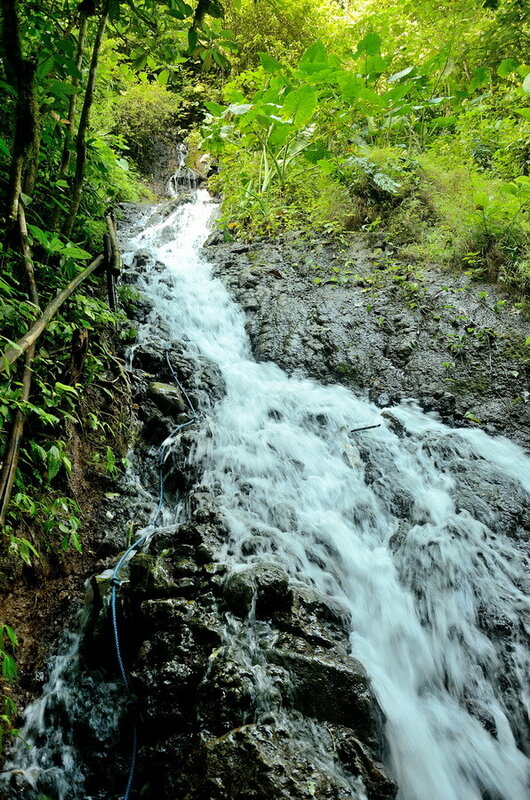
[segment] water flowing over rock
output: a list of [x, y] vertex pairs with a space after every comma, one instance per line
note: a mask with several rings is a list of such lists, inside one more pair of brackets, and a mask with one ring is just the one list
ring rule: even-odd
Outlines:
[[[316, 798], [327, 800], [392, 800], [430, 800], [527, 800], [529, 788], [529, 722], [525, 699], [529, 693], [527, 554], [523, 532], [527, 526], [530, 461], [516, 445], [478, 430], [449, 428], [433, 413], [423, 413], [414, 402], [388, 403], [384, 411], [340, 385], [323, 386], [299, 373], [290, 377], [272, 362], [255, 362], [245, 330], [245, 317], [200, 250], [216, 205], [200, 189], [194, 202], [180, 203], [166, 216], [158, 209], [135, 209], [123, 234], [131, 280], [142, 295], [137, 340], [128, 357], [137, 375], [137, 406], [142, 428], [130, 478], [130, 506], [136, 525], [146, 525], [157, 502], [158, 454], [163, 452], [165, 477], [162, 510], [147, 550], [130, 561], [119, 616], [139, 724], [137, 796], [206, 800]], [[70, 679], [64, 658], [52, 677], [44, 696], [29, 712], [23, 736], [32, 744], [30, 756], [21, 748], [13, 755], [10, 797], [33, 800], [44, 793], [58, 800], [119, 796], [126, 781], [132, 709], [112, 702], [114, 728], [102, 726], [101, 741], [81, 736], [88, 700], [84, 686], [54, 713]], [[112, 652], [104, 591], [79, 649], [80, 672], [116, 688], [116, 669], [86, 654]], [[174, 374], [185, 391], [184, 408], [167, 397]], [[94, 694], [93, 726], [105, 706]], [[101, 756], [114, 765], [103, 777]], [[193, 425], [176, 430], [182, 419], [195, 418]]]

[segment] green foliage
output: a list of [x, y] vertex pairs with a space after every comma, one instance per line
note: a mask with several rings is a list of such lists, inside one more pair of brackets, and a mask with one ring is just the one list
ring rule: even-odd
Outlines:
[[16, 730], [13, 727], [13, 720], [16, 714], [16, 708], [9, 694], [8, 685], [16, 680], [18, 676], [17, 668], [14, 656], [14, 652], [18, 644], [18, 638], [13, 628], [9, 625], [5, 623], [0, 623], [0, 658], [3, 688], [0, 697], [1, 706], [0, 717], [0, 750], [2, 749], [4, 738], [8, 735], [16, 734]]
[[[530, 110], [528, 106], [529, 66], [525, 65], [512, 25], [529, 26], [530, 14], [517, 15], [506, 1], [485, 14], [470, 1], [459, 4], [442, 4], [452, 22], [442, 21], [439, 4], [372, 3], [368, 0], [361, 11], [336, 21], [318, 21], [316, 34], [324, 38], [307, 46], [304, 31], [287, 55], [282, 41], [271, 41], [267, 52], [256, 50], [237, 76], [224, 87], [223, 103], [208, 102], [202, 146], [220, 157], [222, 168], [214, 186], [224, 197], [221, 225], [228, 235], [258, 235], [292, 227], [371, 228], [375, 224], [388, 228], [392, 240], [407, 246], [412, 256], [465, 267], [469, 253], [475, 253], [475, 269], [523, 290], [527, 289], [529, 262], [527, 174], [530, 170]], [[498, 53], [484, 48], [484, 30], [499, 38], [494, 26], [501, 17], [506, 27]], [[406, 43], [398, 49], [392, 44], [400, 31], [407, 28]], [[487, 193], [487, 201], [480, 210], [473, 199], [477, 192]], [[242, 20], [234, 26], [236, 39], [247, 28]], [[326, 198], [334, 194], [338, 201], [330, 206]], [[282, 12], [294, 6], [281, 3]]]
[[136, 158], [152, 156], [153, 143], [162, 136], [172, 134], [174, 128], [180, 126], [180, 113], [182, 109], [182, 99], [159, 83], [150, 83], [146, 80], [140, 83], [133, 84], [120, 95], [115, 107], [119, 129], [124, 132], [131, 151]]
[[242, 0], [227, 5], [226, 23], [234, 34], [234, 40], [238, 48], [237, 53], [232, 56], [235, 74], [258, 67], [264, 56], [283, 63], [293, 64], [297, 62], [306, 48], [326, 33], [332, 34], [338, 9], [334, 3], [328, 1], [302, 0]]

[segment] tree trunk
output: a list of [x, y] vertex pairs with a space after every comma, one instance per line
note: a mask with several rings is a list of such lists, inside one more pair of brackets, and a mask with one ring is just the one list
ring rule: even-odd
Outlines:
[[18, 211], [19, 233], [20, 241], [19, 243], [24, 265], [24, 271], [26, 279], [29, 298], [38, 310], [39, 306], [39, 300], [37, 288], [33, 261], [28, 239], [28, 234], [24, 206], [19, 202]]
[[[69, 102], [69, 107], [67, 119], [68, 124], [65, 127], [65, 132], [61, 162], [58, 176], [59, 180], [64, 180], [68, 175], [71, 156], [71, 148], [74, 136], [74, 130], [77, 101], [77, 94], [71, 94]], [[76, 68], [80, 73], [82, 66], [84, 48], [86, 36], [87, 20], [86, 14], [81, 11], [80, 15], [76, 57]], [[55, 231], [58, 230], [61, 212], [60, 206], [57, 206], [54, 212], [52, 220], [51, 229]], [[71, 83], [73, 87], [79, 86], [79, 78], [73, 76]]]
[[86, 135], [88, 130], [90, 118], [90, 112], [93, 100], [99, 55], [108, 17], [108, 3], [106, 3], [99, 22], [94, 43], [82, 110], [79, 123], [76, 142], [76, 168], [72, 190], [72, 198], [67, 217], [64, 224], [63, 233], [66, 238], [70, 238], [80, 204], [85, 173], [87, 156]]
[[[4, 525], [13, 489], [25, 424], [25, 414], [23, 410], [17, 409], [13, 421], [9, 440], [3, 462], [2, 471], [0, 477], [0, 526]], [[39, 298], [35, 281], [33, 260], [28, 242], [25, 216], [23, 204], [18, 203], [18, 218], [20, 245], [28, 286], [28, 294], [33, 304], [39, 309]], [[33, 370], [32, 365], [36, 350], [36, 345], [34, 340], [26, 350], [24, 368], [22, 378], [22, 389], [20, 397], [20, 401], [24, 403], [28, 401], [31, 387]]]
[[[0, 478], [0, 527], [5, 524], [7, 512], [13, 489], [25, 424], [25, 413], [18, 408], [13, 421], [10, 438], [3, 462], [2, 472]], [[36, 347], [34, 343], [26, 352], [24, 369], [22, 379], [22, 391], [20, 397], [20, 402], [28, 402], [32, 378], [32, 363], [35, 353]]]
[[23, 57], [18, 16], [18, 0], [0, 0], [3, 25], [3, 43], [6, 59], [6, 66], [11, 79], [17, 90], [16, 117], [6, 209], [7, 220], [17, 221], [20, 193], [24, 190], [29, 193], [33, 192], [36, 169], [36, 162], [39, 144], [39, 115], [35, 84], [36, 65]]
[[0, 357], [0, 373], [6, 371], [9, 365], [13, 363], [34, 344], [45, 329], [55, 314], [68, 297], [72, 294], [82, 281], [97, 269], [103, 263], [103, 255], [100, 255], [93, 261], [80, 273], [60, 292], [55, 297], [45, 309], [42, 314], [27, 333], [13, 346], [8, 347]]

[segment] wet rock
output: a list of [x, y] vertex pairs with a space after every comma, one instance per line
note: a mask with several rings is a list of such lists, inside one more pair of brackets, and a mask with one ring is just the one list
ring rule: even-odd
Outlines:
[[167, 558], [153, 556], [147, 553], [138, 553], [131, 562], [130, 569], [130, 579], [135, 585], [137, 594], [140, 596], [163, 597], [175, 592], [176, 586], [175, 580], [171, 574], [172, 570]]
[[186, 411], [186, 403], [179, 388], [175, 385], [158, 382], [153, 382], [149, 384], [149, 394], [160, 409], [161, 411], [172, 414], [178, 414]]
[[322, 763], [322, 757], [309, 735], [305, 741], [295, 738], [287, 725], [257, 725], [253, 724], [240, 727], [220, 737], [204, 743], [194, 758], [194, 779], [190, 786], [181, 785], [181, 797], [185, 800], [235, 800], [246, 798], [257, 800], [281, 800], [296, 800], [313, 796], [323, 800], [363, 800], [361, 785], [355, 790], [342, 773], [338, 762], [326, 770]]
[[250, 613], [252, 606], [255, 593], [255, 586], [251, 574], [247, 571], [230, 575], [226, 580], [223, 587], [223, 595], [228, 608], [235, 614], [240, 617], [246, 617]]
[[166, 366], [165, 351], [164, 346], [162, 342], [152, 342], [148, 345], [144, 344], [135, 347], [132, 355], [133, 365], [135, 368], [154, 375], [160, 375]]
[[[521, 391], [521, 378], [528, 380], [528, 366], [511, 355], [505, 341], [523, 341], [527, 334], [525, 322], [514, 314], [496, 314], [490, 306], [477, 301], [478, 285], [473, 293], [463, 291], [467, 286], [461, 275], [430, 267], [419, 270], [413, 281], [405, 280], [408, 267], [398, 272], [399, 261], [381, 269], [369, 237], [357, 232], [346, 249], [332, 240], [291, 236], [246, 244], [226, 242], [210, 247], [209, 258], [215, 264], [217, 273], [246, 312], [246, 326], [256, 359], [276, 362], [289, 373], [308, 375], [327, 383], [339, 381], [356, 392], [364, 392], [384, 408], [405, 398], [415, 397], [422, 408], [438, 412], [448, 424], [468, 425], [503, 433], [524, 446], [530, 447], [530, 413]], [[343, 271], [344, 283], [331, 284], [326, 280], [331, 268]], [[507, 302], [498, 287], [486, 285], [490, 297]], [[355, 262], [355, 276], [347, 277], [351, 264]], [[315, 287], [316, 276], [322, 282]]]
[[335, 647], [340, 646], [342, 652], [346, 652], [345, 644], [351, 630], [351, 615], [346, 609], [327, 598], [323, 598], [311, 590], [298, 587], [291, 592], [291, 603], [284, 603], [274, 615], [274, 623], [279, 629], [293, 634], [304, 639], [309, 643], [327, 647]]
[[334, 655], [327, 652], [312, 652], [305, 642], [297, 641], [292, 637], [282, 639], [281, 647], [268, 650], [267, 657], [273, 663], [284, 667], [289, 671], [292, 681], [292, 702], [297, 710], [316, 719], [346, 726], [353, 729], [364, 741], [376, 746], [378, 740], [379, 712], [371, 692], [367, 675], [362, 665], [351, 657]]
[[221, 245], [224, 243], [224, 236], [222, 231], [213, 231], [208, 237], [204, 243], [203, 247], [209, 247]]
[[148, 442], [158, 445], [169, 436], [175, 425], [176, 419], [169, 417], [162, 413], [158, 407], [152, 401], [144, 401], [139, 403], [138, 412], [138, 417], [144, 423], [142, 431], [143, 438]]
[[[210, 654], [207, 678], [201, 685], [198, 696], [197, 711], [204, 728], [214, 735], [221, 735], [251, 719], [254, 703], [253, 699], [255, 691], [254, 678], [252, 671], [249, 666], [240, 664], [226, 646]], [[278, 692], [278, 700], [282, 698]]]
[[338, 726], [328, 726], [327, 729], [330, 734], [335, 750], [341, 761], [349, 772], [355, 776], [361, 776], [369, 797], [375, 800], [393, 800], [397, 794], [398, 786], [385, 771], [381, 763], [376, 760], [360, 739], [356, 738], [350, 729]]
[[135, 268], [141, 269], [154, 262], [152, 251], [145, 248], [137, 250], [134, 256], [133, 264]]
[[194, 521], [200, 523], [206, 523], [217, 518], [217, 504], [213, 495], [205, 491], [195, 491], [190, 499], [191, 511], [191, 515]]
[[231, 611], [241, 617], [247, 616], [251, 611], [255, 601], [255, 613], [258, 618], [270, 616], [277, 610], [289, 603], [290, 597], [289, 580], [287, 574], [274, 565], [257, 565], [231, 575], [227, 578], [224, 588], [224, 598]]

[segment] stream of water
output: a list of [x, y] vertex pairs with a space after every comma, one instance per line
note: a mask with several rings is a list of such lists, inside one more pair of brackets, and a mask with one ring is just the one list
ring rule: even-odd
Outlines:
[[[340, 385], [323, 386], [313, 381], [288, 377], [277, 365], [253, 361], [242, 313], [210, 266], [202, 248], [215, 207], [205, 191], [198, 190], [195, 202], [183, 204], [163, 220], [156, 211], [148, 211], [126, 245], [126, 260], [132, 264], [135, 251], [148, 249], [158, 266], [141, 272], [137, 287], [154, 305], [148, 323], [139, 327], [139, 343], [148, 342], [157, 328], [167, 331], [167, 346], [183, 343], [189, 356], [209, 359], [219, 367], [226, 385], [226, 396], [212, 409], [207, 410], [191, 458], [218, 501], [230, 533], [218, 557], [237, 569], [241, 564], [262, 560], [279, 564], [292, 578], [341, 603], [352, 615], [351, 652], [364, 664], [386, 718], [385, 730], [391, 769], [399, 785], [399, 800], [529, 800], [530, 760], [525, 752], [530, 697], [529, 600], [524, 588], [529, 561], [522, 542], [506, 534], [501, 509], [494, 504], [495, 490], [517, 493], [530, 490], [530, 458], [506, 439], [489, 437], [478, 429], [451, 429], [410, 402], [382, 412]], [[495, 620], [509, 630], [509, 638], [490, 634]], [[353, 429], [380, 423], [376, 429], [353, 433]]]

